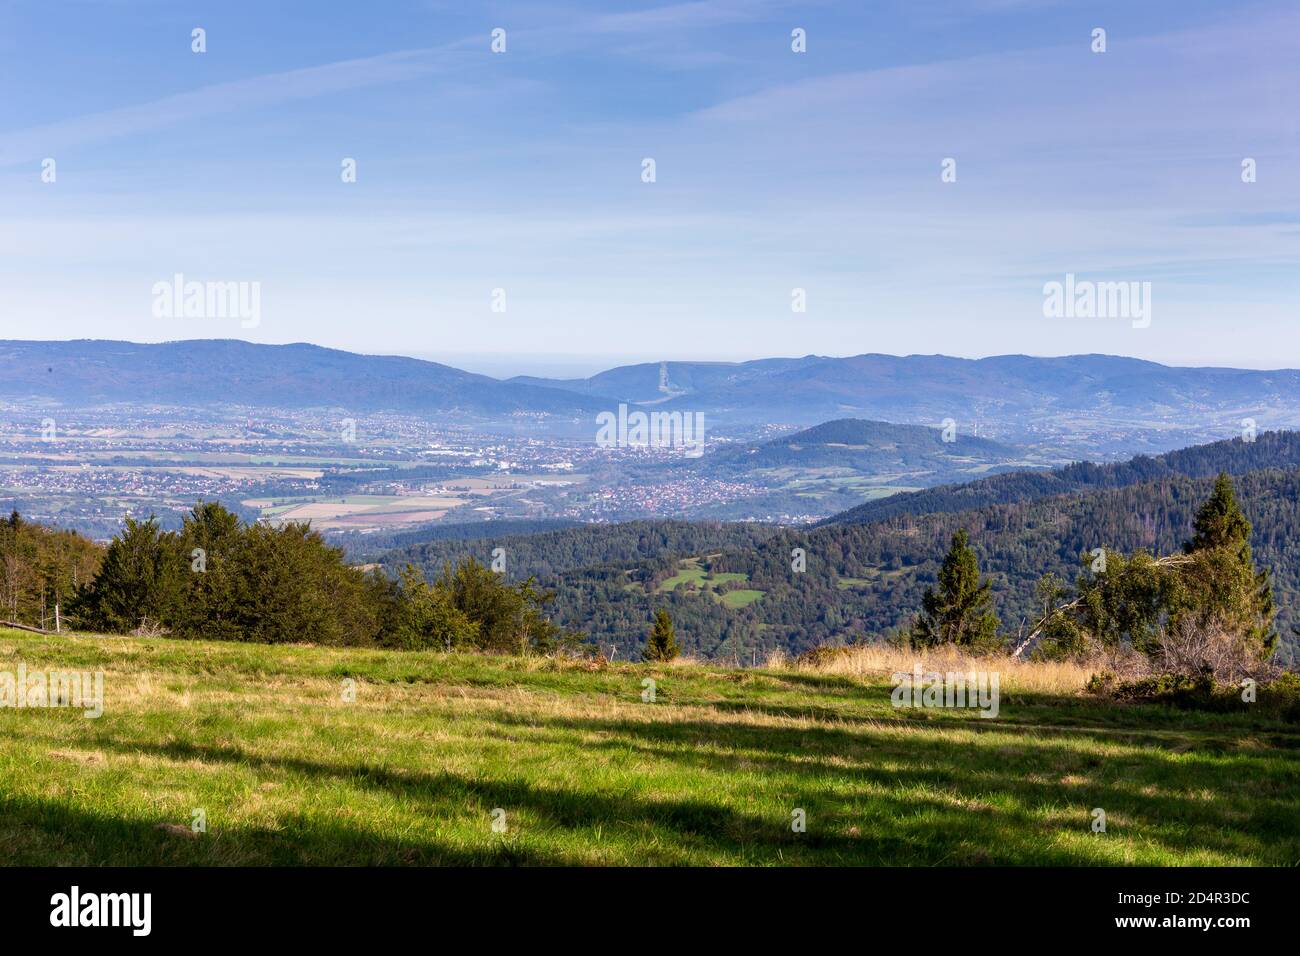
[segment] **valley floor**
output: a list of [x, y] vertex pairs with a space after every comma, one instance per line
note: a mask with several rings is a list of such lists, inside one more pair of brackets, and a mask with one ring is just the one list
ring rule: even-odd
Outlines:
[[[596, 665], [552, 660], [105, 637], [51, 637], [0, 629], [0, 672], [103, 671], [104, 715], [90, 720], [78, 710], [0, 708], [0, 861], [35, 865], [420, 864], [796, 864], [972, 865], [1007, 864], [1291, 865], [1300, 861], [1300, 729], [1251, 715], [1221, 715], [1110, 705], [1070, 695], [1004, 688], [999, 717], [982, 720], [976, 711], [895, 710], [887, 678], [704, 666]], [[1106, 811], [1106, 833], [1093, 833], [1094, 808]], [[643, 701], [645, 678], [654, 680], [655, 702]], [[797, 809], [806, 817], [806, 832], [791, 829]], [[204, 814], [206, 833], [193, 833], [196, 810]]]

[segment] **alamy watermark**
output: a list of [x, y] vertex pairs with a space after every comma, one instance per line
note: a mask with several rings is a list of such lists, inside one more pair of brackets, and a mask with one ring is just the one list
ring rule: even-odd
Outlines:
[[239, 318], [241, 327], [246, 329], [255, 328], [260, 324], [260, 281], [186, 281], [184, 274], [176, 273], [170, 281], [159, 281], [152, 286], [152, 313], [155, 318], [218, 319]]
[[603, 448], [625, 447], [638, 448], [683, 448], [687, 457], [700, 457], [704, 450], [704, 416], [702, 412], [629, 412], [627, 404], [619, 404], [617, 413], [606, 411], [598, 414], [596, 420], [599, 427], [596, 438], [597, 446]]
[[25, 663], [20, 663], [16, 672], [0, 671], [0, 708], [28, 709], [61, 708], [82, 708], [84, 717], [92, 719], [100, 717], [103, 712], [104, 672], [28, 672]]
[[1133, 328], [1148, 328], [1151, 323], [1151, 281], [1115, 281], [1099, 282], [1076, 278], [1073, 273], [1067, 273], [1064, 282], [1050, 281], [1043, 286], [1043, 315], [1048, 318], [1108, 318], [1131, 319]]
[[81, 892], [79, 886], [73, 885], [68, 893], [57, 893], [50, 897], [51, 911], [49, 921], [52, 927], [123, 927], [130, 928], [134, 937], [150, 936], [152, 897], [150, 892], [112, 893]]
[[890, 699], [895, 707], [967, 708], [980, 709], [980, 718], [997, 718], [999, 710], [1000, 690], [1000, 672], [971, 671], [967, 672], [924, 672], [918, 662], [911, 673], [899, 672], [892, 674], [894, 686]]

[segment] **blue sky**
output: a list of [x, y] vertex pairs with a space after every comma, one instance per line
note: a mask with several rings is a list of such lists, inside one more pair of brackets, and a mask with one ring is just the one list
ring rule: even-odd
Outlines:
[[[591, 369], [621, 361], [875, 352], [960, 354], [1110, 352], [1181, 364], [1300, 366], [1300, 82], [1300, 9], [1291, 2], [968, 0], [826, 3], [701, 0], [686, 3], [184, 2], [180, 0], [16, 0], [0, 10], [0, 271], [0, 338], [236, 338], [426, 356], [493, 372]], [[1151, 326], [1114, 319], [1044, 318], [1043, 285], [1069, 273], [1095, 280], [1151, 282]], [[260, 282], [261, 318], [255, 329], [228, 318], [155, 318], [150, 288], [178, 272], [193, 280]], [[207, 53], [191, 53], [192, 28], [207, 30]], [[358, 182], [340, 181], [343, 158], [357, 159]], [[1241, 182], [1242, 158], [1256, 159], [1258, 181]], [[807, 312], [791, 312], [791, 289], [806, 289]], [[957, 182], [940, 182], [940, 163], [956, 158]], [[490, 32], [505, 28], [507, 52], [491, 53]], [[790, 31], [806, 30], [807, 53], [792, 53]], [[1106, 29], [1107, 52], [1091, 52], [1093, 28]], [[643, 158], [656, 160], [656, 182], [641, 182]], [[56, 160], [56, 182], [41, 182], [43, 159]], [[506, 312], [490, 310], [496, 288], [505, 289]]]

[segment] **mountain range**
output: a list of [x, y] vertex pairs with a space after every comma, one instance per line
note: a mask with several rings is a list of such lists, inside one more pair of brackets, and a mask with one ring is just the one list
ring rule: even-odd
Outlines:
[[[775, 358], [735, 363], [670, 361], [617, 367], [585, 379], [493, 378], [438, 363], [399, 356], [364, 355], [306, 344], [266, 345], [233, 340], [195, 340], [150, 344], [95, 340], [59, 342], [0, 340], [0, 400], [70, 404], [228, 404], [298, 408], [327, 407], [492, 419], [528, 414], [580, 422], [623, 402], [658, 409], [702, 412], [713, 425], [761, 424], [813, 425], [830, 419], [859, 418], [936, 426], [951, 418], [962, 435], [975, 433], [1021, 443], [1034, 435], [1064, 437], [1083, 431], [1142, 433], [1153, 451], [1237, 433], [1247, 417], [1261, 428], [1300, 426], [1300, 371], [1173, 367], [1131, 358], [1093, 354], [1046, 358], [1014, 355], [969, 360], [936, 355]], [[1125, 450], [1142, 451], [1139, 441], [1128, 440]]]
[[55, 341], [0, 341], [0, 399], [43, 400], [78, 406], [112, 404], [201, 406], [222, 404], [288, 408], [341, 407], [362, 410], [485, 416], [500, 416], [523, 412], [575, 416], [596, 413], [609, 405], [593, 397], [548, 387], [506, 382], [432, 362], [407, 357], [364, 355], [307, 344], [267, 345], [234, 340], [193, 340], [153, 344], [95, 340]]
[[1277, 414], [1293, 420], [1300, 409], [1300, 371], [1173, 367], [1132, 358], [1093, 354], [1046, 358], [1010, 355], [971, 360], [938, 355], [898, 355], [869, 354], [840, 358], [812, 356], [733, 363], [671, 362], [622, 366], [585, 379], [514, 378], [511, 382], [674, 408], [703, 408], [725, 419], [813, 422], [848, 417], [931, 423], [950, 417], [959, 422], [1007, 422], [1020, 417], [1032, 421], [1064, 416], [1103, 417], [1122, 422], [1176, 420], [1200, 410], [1219, 416], [1251, 415], [1260, 424], [1277, 424]]

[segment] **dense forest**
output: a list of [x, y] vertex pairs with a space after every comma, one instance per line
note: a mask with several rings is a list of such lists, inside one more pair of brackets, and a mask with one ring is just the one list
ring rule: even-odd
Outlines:
[[0, 583], [4, 584], [5, 620], [48, 630], [78, 629], [101, 633], [155, 635], [255, 642], [478, 650], [515, 653], [552, 650], [578, 644], [581, 636], [554, 625], [545, 611], [552, 597], [528, 580], [514, 583], [470, 558], [445, 567], [430, 580], [412, 566], [391, 577], [346, 564], [342, 550], [328, 544], [306, 524], [248, 524], [217, 502], [198, 503], [177, 531], [164, 530], [156, 520], [128, 520], [106, 548], [73, 533], [26, 522], [15, 512], [0, 527]]
[[535, 519], [498, 519], [490, 522], [476, 521], [435, 524], [408, 530], [373, 530], [333, 532], [330, 536], [331, 543], [342, 548], [350, 561], [357, 564], [376, 562], [388, 550], [421, 545], [431, 541], [480, 539], [488, 535], [499, 537], [530, 534], [585, 526], [576, 520], [557, 518], [539, 518]]
[[0, 619], [53, 629], [61, 617], [68, 601], [94, 578], [100, 564], [101, 548], [72, 531], [56, 529], [23, 520], [16, 510], [0, 524]]
[[1290, 433], [1261, 435], [1257, 443], [1225, 442], [1116, 466], [1076, 465], [1053, 474], [1006, 476], [1005, 493], [1031, 494], [1036, 482], [1076, 484], [1068, 493], [917, 515], [904, 511], [875, 522], [797, 528], [745, 523], [650, 521], [568, 527], [539, 533], [528, 523], [485, 526], [476, 539], [461, 528], [385, 551], [376, 570], [363, 570], [306, 525], [250, 525], [216, 502], [201, 503], [172, 531], [152, 521], [129, 521], [106, 548], [75, 535], [24, 521], [16, 512], [0, 525], [0, 599], [5, 619], [49, 628], [57, 624], [114, 633], [137, 631], [267, 642], [299, 641], [368, 646], [465, 646], [489, 649], [544, 649], [587, 639], [622, 660], [639, 656], [658, 610], [668, 611], [684, 652], [745, 662], [777, 649], [795, 654], [816, 646], [902, 635], [911, 628], [957, 539], [987, 580], [990, 609], [1001, 619], [1000, 640], [1013, 642], [1043, 614], [1039, 584], [1047, 574], [1068, 585], [1098, 553], [1172, 555], [1194, 534], [1197, 510], [1212, 492], [1216, 479], [1170, 472], [1236, 471], [1235, 488], [1254, 561], [1271, 574], [1282, 663], [1297, 661], [1295, 604], [1300, 595], [1300, 466], [1241, 471], [1242, 460], [1272, 465], [1300, 455], [1300, 440]]
[[1234, 476], [1265, 468], [1300, 468], [1300, 431], [1263, 432], [1250, 441], [1240, 438], [1186, 448], [1155, 456], [1139, 455], [1125, 462], [1100, 465], [1084, 461], [1048, 471], [1019, 471], [1000, 474], [967, 483], [943, 485], [873, 500], [824, 520], [819, 524], [871, 523], [903, 514], [915, 515], [963, 511], [993, 505], [1027, 501], [1048, 496], [1121, 487], [1170, 476], [1209, 477], [1224, 472]]
[[[556, 622], [583, 630], [624, 657], [638, 653], [657, 607], [669, 609], [686, 652], [744, 660], [778, 648], [795, 653], [817, 645], [887, 635], [907, 625], [935, 578], [953, 533], [965, 527], [992, 589], [996, 609], [1011, 637], [1041, 611], [1035, 594], [1039, 579], [1050, 572], [1069, 582], [1096, 548], [1164, 554], [1176, 551], [1191, 533], [1196, 509], [1212, 490], [1213, 480], [1172, 476], [1119, 488], [922, 516], [903, 514], [874, 524], [779, 530], [753, 525], [646, 522], [582, 528], [525, 536], [429, 543], [391, 553], [385, 563], [395, 568], [411, 560], [432, 573], [446, 562], [472, 557], [485, 561], [500, 547], [511, 579], [535, 575], [542, 586], [555, 589]], [[1259, 471], [1236, 478], [1242, 509], [1254, 527], [1252, 542], [1257, 563], [1272, 570], [1283, 643], [1278, 653], [1283, 661], [1294, 660], [1295, 603], [1300, 594], [1300, 469]], [[708, 576], [663, 591], [662, 587], [684, 568], [697, 567]], [[729, 590], [761, 591], [759, 598], [739, 608], [726, 601]]]

